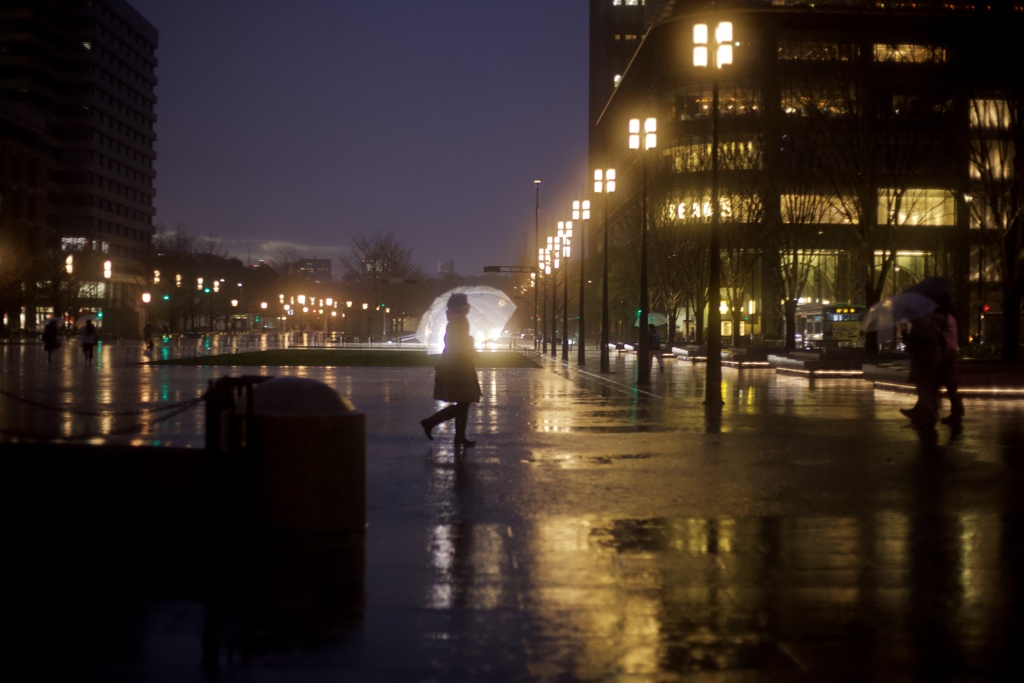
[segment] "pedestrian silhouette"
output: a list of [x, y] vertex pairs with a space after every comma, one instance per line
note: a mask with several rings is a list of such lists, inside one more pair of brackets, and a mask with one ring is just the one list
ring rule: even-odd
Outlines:
[[153, 350], [153, 338], [152, 336], [153, 328], [151, 323], [147, 321], [144, 326], [144, 338], [147, 350]]
[[83, 328], [81, 332], [81, 345], [83, 352], [86, 361], [92, 361], [94, 356], [94, 348], [98, 340], [98, 335], [97, 330], [92, 321], [88, 320]]
[[[940, 422], [958, 428], [965, 413], [962, 397], [959, 395], [956, 368], [959, 362], [958, 339], [958, 328], [949, 291], [944, 289], [939, 292], [922, 292], [939, 305], [934, 312], [918, 323], [918, 332], [927, 337], [924, 348], [907, 346], [912, 355], [911, 377], [918, 389], [918, 400], [912, 408], [899, 410], [917, 424], [921, 421], [933, 424], [930, 405], [934, 401], [935, 417], [937, 418], [940, 406], [939, 389], [945, 386], [951, 405], [951, 413]], [[934, 363], [935, 381], [926, 380], [923, 386], [917, 384], [918, 371], [914, 365], [920, 366], [922, 372]], [[921, 400], [922, 391], [927, 395], [924, 406]], [[929, 350], [929, 345], [933, 345], [936, 358]]]
[[938, 419], [939, 395], [946, 354], [945, 332], [947, 325], [947, 315], [936, 310], [912, 321], [903, 333], [903, 339], [911, 358], [910, 380], [914, 383], [917, 395], [917, 403], [912, 409], [901, 409], [902, 413], [911, 419], [915, 426], [920, 428], [933, 429]]
[[650, 357], [647, 362], [650, 364], [652, 358], [656, 357], [660, 372], [664, 372], [664, 363], [661, 351], [661, 340], [660, 335], [657, 331], [655, 325], [649, 323], [648, 327], [649, 333], [649, 349]]
[[51, 363], [53, 351], [61, 346], [56, 319], [50, 319], [47, 323], [42, 334], [42, 341], [47, 357], [47, 364]]
[[455, 419], [455, 433], [454, 442], [456, 447], [472, 447], [476, 443], [466, 438], [469, 407], [481, 399], [481, 391], [474, 364], [475, 349], [473, 339], [470, 335], [467, 316], [471, 308], [465, 293], [456, 293], [451, 295], [447, 303], [447, 314], [448, 322], [444, 338], [445, 347], [435, 371], [434, 398], [450, 404], [420, 422], [428, 439], [433, 439], [432, 428], [449, 419]]

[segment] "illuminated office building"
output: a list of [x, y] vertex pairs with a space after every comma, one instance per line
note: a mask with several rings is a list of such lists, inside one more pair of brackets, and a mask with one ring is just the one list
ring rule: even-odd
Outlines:
[[5, 0], [0, 6], [0, 276], [3, 280], [2, 311], [11, 327], [32, 329], [53, 310], [73, 315], [84, 309], [104, 309], [106, 328], [121, 333], [137, 332], [139, 295], [146, 284], [146, 269], [153, 237], [155, 85], [157, 30], [124, 0]]
[[[665, 309], [656, 288], [663, 287], [670, 257], [700, 283], [700, 244], [706, 245], [712, 216], [712, 184], [719, 196], [722, 281], [723, 335], [749, 340], [783, 338], [783, 300], [870, 303], [873, 294], [887, 296], [929, 275], [951, 276], [964, 340], [985, 332], [980, 310], [1001, 305], [1000, 237], [1021, 212], [1020, 161], [1014, 151], [1023, 134], [1019, 38], [1024, 25], [1022, 3], [914, 3], [757, 1], [717, 2], [591, 0], [590, 141], [591, 168], [617, 167], [620, 189], [610, 213], [619, 249], [631, 248], [639, 231], [640, 164], [647, 163], [653, 310]], [[694, 24], [714, 27], [725, 20], [732, 23], [733, 63], [718, 70], [693, 66]], [[626, 145], [629, 119], [656, 117], [659, 141], [646, 161]], [[718, 79], [718, 166], [712, 183], [713, 83]], [[779, 263], [803, 263], [807, 281], [783, 282], [786, 271]], [[700, 325], [706, 312], [702, 303], [679, 313]], [[628, 37], [634, 48], [628, 59], [615, 49]], [[1021, 248], [1019, 237], [1007, 251]]]

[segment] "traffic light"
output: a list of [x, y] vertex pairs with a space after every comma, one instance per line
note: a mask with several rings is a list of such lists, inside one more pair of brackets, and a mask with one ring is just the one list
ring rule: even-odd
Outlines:
[[165, 301], [169, 301], [170, 299], [170, 298], [169, 294], [165, 294], [161, 297]]

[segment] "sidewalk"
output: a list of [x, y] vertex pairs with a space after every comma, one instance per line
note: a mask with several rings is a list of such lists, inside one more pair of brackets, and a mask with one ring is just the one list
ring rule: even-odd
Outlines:
[[[417, 421], [432, 411], [430, 369], [270, 368], [192, 368], [128, 365], [106, 358], [90, 369], [72, 361], [55, 371], [28, 354], [0, 369], [0, 388], [40, 403], [74, 404], [79, 412], [186, 401], [202, 393], [208, 380], [228, 373], [312, 377], [337, 389], [367, 415], [367, 528], [364, 547], [324, 538], [243, 540], [224, 535], [185, 501], [152, 519], [154, 502], [136, 497], [130, 509], [107, 509], [124, 527], [91, 528], [88, 509], [62, 510], [43, 469], [38, 480], [8, 478], [9, 497], [20, 511], [12, 563], [20, 570], [14, 619], [20, 626], [11, 667], [75, 681], [300, 681], [845, 680], [989, 680], [1017, 678], [1024, 664], [1014, 647], [1024, 633], [1024, 502], [1024, 430], [1017, 402], [969, 400], [963, 432], [938, 431], [937, 440], [921, 439], [896, 410], [913, 399], [850, 380], [805, 381], [766, 370], [724, 368], [721, 421], [703, 411], [703, 366], [671, 360], [642, 392], [634, 385], [632, 357], [613, 355], [615, 374], [601, 376], [596, 353], [585, 371], [545, 358], [537, 370], [480, 370], [485, 399], [472, 411], [470, 429], [479, 445], [457, 458], [444, 431], [428, 443]], [[0, 394], [0, 427], [68, 434], [121, 425], [135, 418], [60, 414], [16, 405]], [[203, 415], [194, 409], [143, 432], [109, 439], [202, 454]], [[0, 442], [19, 472], [34, 472], [24, 450]], [[107, 452], [129, 462], [139, 448]]]

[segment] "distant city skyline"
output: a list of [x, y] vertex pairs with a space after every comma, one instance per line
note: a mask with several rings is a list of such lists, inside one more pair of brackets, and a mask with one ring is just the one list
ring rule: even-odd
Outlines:
[[535, 179], [541, 179], [541, 229], [564, 217], [587, 186], [587, 41], [589, 4], [583, 0], [527, 0], [515, 3], [482, 3], [469, 0], [383, 0], [372, 3], [242, 1], [128, 0], [159, 31], [155, 224], [162, 232], [183, 228], [202, 238], [211, 237], [242, 262], [272, 260], [287, 249], [304, 258], [337, 258], [349, 247], [353, 236], [393, 233], [412, 251], [415, 264], [430, 274], [452, 261], [460, 275], [480, 274], [484, 265], [507, 265], [533, 244]]

